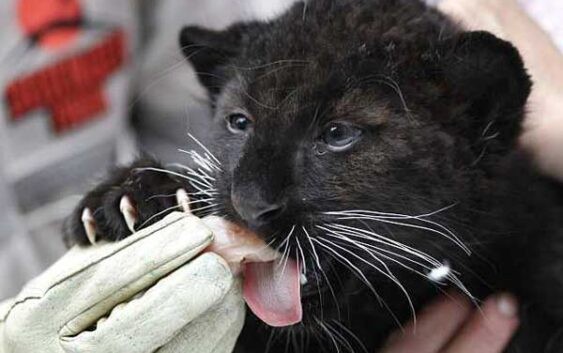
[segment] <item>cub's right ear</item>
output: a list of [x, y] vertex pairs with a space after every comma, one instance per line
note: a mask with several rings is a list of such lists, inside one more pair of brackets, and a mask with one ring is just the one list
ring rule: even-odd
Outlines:
[[233, 26], [226, 30], [220, 31], [210, 30], [195, 26], [185, 27], [180, 34], [180, 44], [183, 52], [187, 59], [191, 62], [195, 69], [200, 82], [205, 86], [211, 95], [217, 94], [223, 85], [226, 78], [221, 69], [231, 59], [235, 57], [240, 53], [240, 49], [243, 39], [243, 26]]

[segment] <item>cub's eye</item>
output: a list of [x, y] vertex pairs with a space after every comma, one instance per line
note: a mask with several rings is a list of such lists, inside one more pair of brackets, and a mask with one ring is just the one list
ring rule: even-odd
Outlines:
[[243, 114], [239, 113], [235, 113], [237, 114], [232, 114], [227, 117], [227, 122], [228, 128], [232, 133], [239, 134], [247, 132], [251, 129], [253, 123], [251, 119]]
[[359, 128], [355, 126], [349, 124], [343, 123], [330, 123], [324, 131], [321, 136], [321, 140], [327, 145], [328, 149], [337, 152], [343, 151], [349, 148], [355, 144], [361, 138], [363, 131]]

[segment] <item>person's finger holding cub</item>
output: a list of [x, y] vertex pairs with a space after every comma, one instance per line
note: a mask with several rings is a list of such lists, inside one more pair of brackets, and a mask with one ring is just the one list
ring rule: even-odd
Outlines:
[[420, 312], [416, 322], [411, 322], [402, 331], [398, 331], [391, 336], [386, 346], [380, 353], [502, 353], [519, 325], [517, 301], [511, 295], [503, 294], [491, 297], [478, 309], [471, 301], [461, 294], [454, 294], [439, 299]]

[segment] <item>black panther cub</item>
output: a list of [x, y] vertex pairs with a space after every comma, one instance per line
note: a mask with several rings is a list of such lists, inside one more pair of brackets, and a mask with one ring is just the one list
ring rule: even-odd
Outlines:
[[[416, 0], [312, 0], [297, 4], [275, 21], [237, 24], [222, 32], [188, 26], [181, 34], [181, 47], [208, 89], [215, 114], [215, 144], [192, 172], [178, 169], [175, 174], [163, 173], [157, 161], [143, 160], [119, 170], [84, 198], [68, 223], [66, 242], [88, 244], [83, 218], [91, 235], [113, 240], [127, 236], [134, 224], [137, 229], [159, 219], [176, 206], [176, 190], [187, 189], [201, 215], [212, 211], [254, 230], [287, 256], [305, 261], [302, 267], [307, 282], [301, 288], [304, 321], [290, 328], [270, 329], [250, 313], [236, 351], [247, 352], [299, 352], [376, 351], [388, 334], [424, 304], [450, 286], [463, 291], [476, 302], [496, 290], [510, 290], [521, 299], [522, 325], [508, 352], [563, 352], [563, 340], [557, 336], [563, 324], [563, 188], [555, 182], [534, 172], [527, 154], [516, 147], [531, 83], [518, 53], [512, 45], [484, 32], [466, 32], [437, 11]], [[127, 196], [135, 218], [127, 223], [118, 209], [123, 196]]]

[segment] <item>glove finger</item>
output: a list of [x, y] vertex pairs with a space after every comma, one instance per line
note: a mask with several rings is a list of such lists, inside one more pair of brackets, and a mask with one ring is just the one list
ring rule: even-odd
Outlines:
[[[244, 324], [245, 315], [245, 311], [243, 311], [240, 318], [239, 325], [232, 325], [226, 333], [221, 337], [216, 337], [216, 344], [214, 348], [209, 352], [218, 353], [232, 353], [243, 328]], [[243, 310], [246, 308], [243, 304]], [[177, 352], [181, 353], [181, 351]]]
[[235, 283], [230, 291], [219, 305], [204, 315], [196, 319], [183, 329], [168, 343], [157, 352], [159, 353], [231, 353], [244, 324], [245, 312], [245, 305], [241, 295], [241, 283]]
[[161, 347], [171, 340], [187, 325], [222, 300], [232, 286], [233, 278], [229, 268], [225, 261], [217, 255], [209, 253], [201, 256], [176, 271], [160, 281], [141, 296], [115, 308], [107, 319], [99, 322], [95, 330], [82, 333], [73, 337], [61, 337], [61, 345], [66, 352], [73, 353], [141, 353], [152, 352]]
[[[201, 252], [211, 243], [213, 236], [209, 229], [197, 218], [177, 213], [169, 216], [162, 221], [116, 244], [109, 244], [101, 249], [93, 249], [95, 261], [86, 262], [78, 255], [74, 261], [82, 264], [83, 268], [50, 288], [45, 303], [71, 299], [70, 305], [64, 304], [66, 316], [62, 321], [67, 323], [60, 332], [61, 336], [75, 336], [92, 325], [101, 317], [105, 316], [118, 304], [128, 300], [138, 293], [153, 285], [160, 279], [186, 263]], [[90, 264], [84, 267], [84, 263]]]

